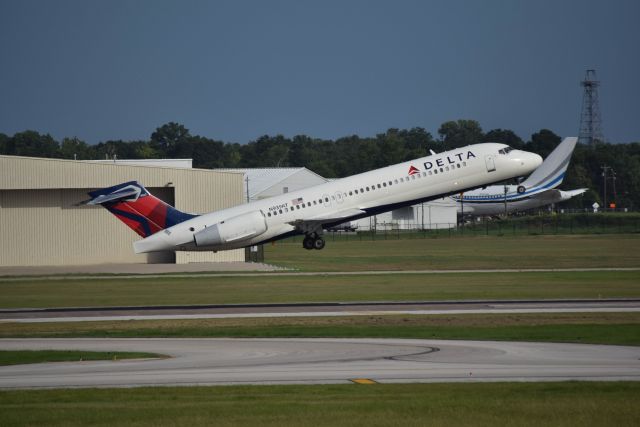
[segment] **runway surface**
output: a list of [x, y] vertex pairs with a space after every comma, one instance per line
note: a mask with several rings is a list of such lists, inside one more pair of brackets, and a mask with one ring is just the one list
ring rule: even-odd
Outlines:
[[387, 339], [2, 339], [0, 349], [7, 350], [66, 349], [106, 351], [140, 351], [158, 353], [172, 356], [167, 359], [51, 363], [0, 367], [0, 388], [116, 387], [245, 384], [293, 384], [344, 383], [363, 378], [382, 383], [496, 381], [621, 380], [640, 380], [640, 347], [540, 343]]
[[99, 321], [226, 318], [301, 317], [379, 315], [469, 314], [557, 313], [582, 312], [640, 312], [640, 299], [607, 299], [603, 300], [573, 300], [457, 301], [329, 303], [221, 305], [171, 306], [113, 307], [32, 309], [0, 309], [0, 322], [38, 323], [43, 322]]

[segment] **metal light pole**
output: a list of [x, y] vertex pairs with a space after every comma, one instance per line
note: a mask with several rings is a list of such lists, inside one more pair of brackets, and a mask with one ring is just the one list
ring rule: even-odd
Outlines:
[[616, 181], [617, 177], [616, 176], [615, 170], [612, 169], [611, 171], [612, 175], [613, 187], [613, 202], [617, 209], [617, 200]]
[[508, 189], [507, 185], [504, 185], [504, 213], [505, 219], [507, 216], [507, 195]]
[[612, 168], [608, 167], [610, 166], [603, 165], [601, 168], [603, 172], [602, 172], [604, 188], [603, 189], [603, 208], [605, 212], [608, 207], [607, 200], [607, 171]]

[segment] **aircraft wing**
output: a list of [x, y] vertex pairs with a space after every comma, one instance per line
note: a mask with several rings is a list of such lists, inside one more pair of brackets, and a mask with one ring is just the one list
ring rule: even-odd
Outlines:
[[346, 221], [349, 218], [365, 213], [364, 210], [354, 208], [314, 217], [302, 220], [296, 220], [288, 223], [304, 233], [320, 232], [322, 230], [322, 226], [325, 224], [337, 223]]

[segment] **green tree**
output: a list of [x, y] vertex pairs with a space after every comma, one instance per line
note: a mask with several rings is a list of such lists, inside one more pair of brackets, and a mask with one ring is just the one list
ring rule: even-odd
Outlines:
[[507, 129], [501, 129], [500, 128], [491, 130], [484, 135], [482, 142], [493, 142], [505, 144], [510, 146], [516, 149], [520, 149], [524, 148], [524, 141], [516, 134], [512, 131]]
[[149, 142], [145, 141], [140, 141], [141, 143], [136, 146], [134, 152], [134, 158], [141, 159], [150, 159], [159, 158], [158, 152], [152, 148]]
[[181, 124], [174, 122], [170, 122], [159, 127], [152, 133], [151, 137], [150, 146], [162, 156], [169, 157], [174, 157], [178, 146], [182, 144], [186, 144], [191, 136], [188, 129], [187, 129]]
[[328, 177], [344, 177], [376, 168], [380, 160], [380, 147], [375, 139], [369, 138], [360, 138], [356, 134], [348, 137], [340, 138], [334, 142], [326, 142], [322, 155], [325, 160], [331, 163], [324, 168], [330, 168], [334, 170], [334, 174]]
[[93, 151], [85, 142], [81, 140], [76, 137], [70, 138], [64, 137], [60, 145], [60, 154], [62, 158], [68, 159], [87, 160], [92, 158]]
[[404, 138], [400, 134], [399, 130], [395, 128], [389, 128], [386, 133], [377, 135], [376, 137], [379, 150], [379, 159], [378, 157], [377, 167], [382, 167], [398, 163], [404, 160], [406, 151]]
[[7, 151], [8, 147], [7, 146], [9, 139], [10, 139], [9, 136], [3, 133], [0, 133], [0, 154], [8, 154]]
[[484, 134], [478, 122], [474, 120], [458, 120], [456, 121], [448, 121], [442, 124], [438, 130], [444, 149], [447, 150], [478, 143], [483, 140]]
[[225, 168], [235, 168], [240, 167], [242, 158], [241, 157], [240, 148], [240, 144], [236, 143], [225, 143], [223, 149], [223, 164]]
[[288, 156], [289, 152], [290, 140], [286, 139], [283, 135], [277, 135], [273, 137], [265, 135], [241, 147], [241, 151], [244, 167], [285, 167], [289, 166]]
[[561, 141], [561, 137], [557, 135], [550, 130], [546, 129], [542, 129], [538, 132], [534, 133], [531, 137], [531, 141], [526, 144], [525, 147], [526, 150], [532, 151], [540, 155], [545, 159], [551, 151], [553, 151]]
[[59, 157], [59, 144], [48, 134], [42, 135], [35, 131], [28, 130], [23, 132], [17, 133], [10, 139], [6, 142], [7, 150], [7, 154], [22, 156], [39, 157], [44, 157], [48, 158]]
[[200, 168], [221, 168], [225, 167], [225, 151], [223, 142], [198, 136], [190, 137], [189, 146], [190, 152], [188, 153], [185, 151], [181, 150], [177, 153], [179, 158], [193, 158], [195, 167]]
[[289, 156], [291, 166], [300, 167], [305, 167], [318, 158], [318, 153], [314, 146], [314, 140], [306, 135], [295, 135], [291, 142], [289, 152]]
[[94, 150], [95, 154], [95, 158], [100, 159], [131, 159], [150, 158], [142, 156], [148, 146], [148, 141], [139, 141], [108, 140], [110, 141], [102, 142], [96, 145]]
[[408, 130], [400, 130], [399, 135], [404, 140], [405, 148], [405, 155], [403, 160], [406, 161], [418, 158], [423, 157], [429, 154], [429, 150], [435, 150], [440, 148], [437, 142], [433, 139], [432, 135], [423, 128], [419, 127], [415, 127]]

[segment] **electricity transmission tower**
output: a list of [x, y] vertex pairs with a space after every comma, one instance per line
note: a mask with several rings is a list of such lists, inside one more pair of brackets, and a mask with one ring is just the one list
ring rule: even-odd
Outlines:
[[604, 142], [601, 125], [601, 119], [598, 96], [598, 88], [601, 83], [597, 79], [595, 70], [590, 69], [586, 71], [585, 79], [581, 82], [581, 86], [584, 88], [581, 117], [579, 137], [579, 141], [590, 146], [594, 146], [599, 142]]

